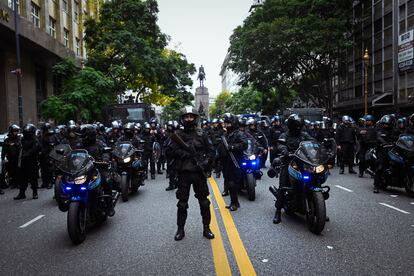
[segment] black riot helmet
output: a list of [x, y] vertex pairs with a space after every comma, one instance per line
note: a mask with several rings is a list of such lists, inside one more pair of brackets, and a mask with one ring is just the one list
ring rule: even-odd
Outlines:
[[389, 130], [393, 128], [393, 118], [389, 115], [385, 115], [380, 119], [379, 124], [381, 127], [381, 128]]
[[229, 113], [225, 113], [223, 117], [223, 121], [228, 132], [232, 132], [237, 129], [238, 129], [239, 125], [238, 122], [238, 118], [234, 115]]
[[123, 126], [123, 130], [126, 137], [131, 138], [133, 137], [135, 128], [135, 124], [130, 122], [131, 123], [128, 123]]
[[[194, 128], [197, 126], [198, 118], [199, 118], [199, 114], [195, 108], [191, 106], [185, 106], [181, 111], [180, 119], [180, 123], [184, 126], [185, 129]], [[194, 120], [185, 120], [184, 118], [189, 115], [192, 115], [194, 118]]]
[[300, 133], [303, 127], [304, 123], [303, 119], [297, 114], [293, 114], [289, 116], [287, 120], [287, 126], [289, 130], [289, 133], [296, 135]]
[[170, 120], [170, 121], [167, 122], [166, 126], [166, 130], [169, 132], [173, 132], [175, 130], [175, 126], [174, 122]]
[[27, 124], [23, 129], [23, 136], [26, 138], [33, 138], [31, 137], [35, 136], [36, 131], [36, 127], [32, 124]]
[[89, 125], [85, 125], [81, 126], [81, 130], [83, 142], [88, 144], [89, 145], [94, 144], [96, 141], [97, 132], [95, 127], [93, 125], [87, 124]]
[[54, 134], [54, 131], [51, 124], [49, 123], [45, 123], [42, 128], [42, 133], [45, 134]]
[[9, 135], [13, 135], [11, 134], [16, 133], [15, 135], [17, 136], [17, 135], [20, 131], [20, 127], [18, 125], [14, 124], [13, 124], [9, 126]]

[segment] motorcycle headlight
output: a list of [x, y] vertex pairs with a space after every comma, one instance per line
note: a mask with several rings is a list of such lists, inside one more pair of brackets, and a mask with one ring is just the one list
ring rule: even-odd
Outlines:
[[131, 161], [131, 157], [126, 157], [128, 158], [123, 159], [124, 164], [125, 163], [129, 163]]
[[255, 160], [256, 159], [256, 155], [252, 155], [247, 158], [250, 160]]
[[317, 166], [315, 169], [315, 171], [318, 175], [318, 173], [322, 173], [325, 169], [324, 165], [319, 165], [321, 166]]
[[86, 182], [87, 178], [87, 176], [85, 175], [81, 176], [80, 176], [74, 179], [74, 184], [81, 185], [79, 184], [84, 184]]
[[314, 173], [315, 171], [315, 167], [307, 164], [304, 164], [304, 171], [311, 173]]

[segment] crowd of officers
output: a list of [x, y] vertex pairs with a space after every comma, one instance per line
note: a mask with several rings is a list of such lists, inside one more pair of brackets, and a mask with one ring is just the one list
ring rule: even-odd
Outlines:
[[[0, 190], [8, 186], [19, 189], [19, 194], [13, 199], [17, 200], [26, 198], [26, 190], [30, 182], [33, 193], [33, 200], [38, 198], [38, 180], [40, 171], [41, 183], [40, 188], [52, 189], [54, 181], [54, 169], [50, 155], [54, 147], [60, 144], [68, 144], [73, 149], [86, 149], [96, 160], [101, 158], [104, 147], [114, 145], [120, 141], [129, 141], [138, 149], [142, 149], [144, 163], [147, 168], [147, 174], [153, 179], [166, 169], [169, 180], [167, 191], [177, 189], [177, 223], [178, 229], [174, 239], [181, 240], [184, 236], [184, 227], [187, 216], [188, 203], [191, 184], [199, 202], [203, 224], [203, 235], [209, 239], [215, 238], [209, 227], [211, 218], [208, 195], [207, 177], [213, 173], [216, 178], [224, 177], [223, 197], [230, 195], [230, 204], [225, 207], [234, 212], [240, 207], [238, 196], [242, 179], [241, 171], [230, 158], [232, 154], [239, 162], [243, 157], [243, 153], [247, 148], [248, 140], [253, 138], [259, 151], [261, 168], [265, 168], [269, 156], [271, 164], [286, 149], [279, 145], [279, 138], [301, 141], [311, 139], [321, 142], [328, 138], [335, 138], [338, 150], [337, 163], [340, 169], [339, 173], [344, 174], [346, 165], [350, 174], [358, 174], [354, 169], [355, 162], [359, 161], [359, 177], [363, 177], [367, 167], [365, 157], [366, 152], [373, 147], [377, 148], [378, 161], [374, 183], [374, 193], [378, 192], [380, 176], [387, 164], [386, 152], [382, 146], [396, 141], [401, 133], [414, 134], [414, 114], [409, 118], [398, 118], [393, 115], [385, 115], [377, 122], [372, 115], [367, 115], [355, 122], [349, 115], [334, 123], [330, 118], [324, 117], [321, 121], [309, 122], [294, 114], [285, 120], [277, 115], [271, 118], [270, 122], [252, 117], [240, 117], [226, 113], [219, 119], [199, 121], [199, 114], [194, 108], [185, 106], [178, 121], [169, 121], [162, 127], [155, 118], [142, 125], [138, 123], [127, 123], [123, 125], [118, 121], [114, 121], [109, 128], [100, 123], [80, 125], [71, 120], [67, 125], [54, 126], [49, 123], [41, 123], [38, 128], [32, 124], [27, 124], [22, 129], [15, 124], [11, 125], [6, 139], [2, 142]], [[277, 207], [274, 223], [279, 223], [281, 206]], [[172, 139], [172, 134], [176, 134], [181, 139]], [[159, 144], [158, 153], [154, 145]], [[284, 201], [280, 197], [279, 204]]]

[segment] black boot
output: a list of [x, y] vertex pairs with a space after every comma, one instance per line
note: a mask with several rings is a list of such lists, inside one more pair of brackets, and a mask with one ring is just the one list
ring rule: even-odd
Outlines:
[[222, 196], [228, 196], [229, 194], [230, 193], [226, 190], [222, 192]]
[[107, 213], [109, 217], [113, 217], [115, 214], [114, 204], [113, 203], [109, 205], [108, 208]]
[[184, 228], [184, 226], [179, 226], [175, 235], [174, 239], [177, 241], [179, 241], [183, 239], [185, 235]]
[[358, 175], [359, 178], [363, 178], [364, 173], [361, 171], [360, 171]]
[[3, 195], [4, 193], [4, 192], [0, 187], [0, 195]]
[[207, 238], [208, 239], [214, 239], [215, 237], [211, 230], [210, 231], [209, 225], [204, 225], [203, 236]]
[[281, 221], [281, 209], [276, 209], [275, 215], [273, 221], [274, 224], [279, 224]]
[[158, 170], [157, 173], [161, 175], [164, 173], [160, 170]]
[[220, 173], [216, 173], [216, 178], [220, 178], [221, 174]]
[[174, 190], [174, 186], [171, 185], [169, 186], [164, 190], [169, 191]]
[[344, 174], [344, 168], [340, 168], [339, 174]]
[[18, 200], [25, 199], [26, 198], [25, 193], [25, 192], [20, 191], [18, 195], [15, 197], [14, 196], [14, 200]]
[[357, 174], [355, 170], [351, 167], [349, 169], [349, 174]]
[[231, 211], [236, 211], [240, 206], [241, 205], [237, 203], [235, 204], [236, 203], [232, 203], [229, 205], [225, 207]]
[[37, 190], [33, 190], [33, 199], [38, 199], [38, 195]]
[[374, 187], [373, 193], [379, 193], [379, 189], [376, 187]]
[[155, 174], [151, 174], [151, 179], [154, 180], [155, 180]]

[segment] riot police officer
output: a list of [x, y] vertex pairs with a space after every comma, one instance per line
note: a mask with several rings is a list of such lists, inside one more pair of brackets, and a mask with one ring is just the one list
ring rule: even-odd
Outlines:
[[384, 146], [391, 145], [395, 140], [393, 133], [393, 118], [389, 115], [384, 115], [378, 123], [379, 126], [377, 134], [377, 141], [376, 150], [377, 156], [376, 169], [374, 179], [374, 188], [373, 193], [379, 193], [379, 188], [381, 184], [382, 175], [387, 167], [388, 165], [388, 156], [387, 158], [388, 149]]
[[29, 124], [24, 127], [23, 132], [23, 137], [21, 141], [22, 146], [21, 163], [21, 182], [19, 194], [13, 200], [18, 200], [26, 198], [25, 192], [28, 186], [29, 181], [33, 192], [33, 199], [38, 199], [38, 195], [37, 191], [38, 187], [38, 174], [39, 168], [38, 163], [38, 159], [40, 148], [40, 146], [35, 134], [36, 128], [33, 124]]
[[[223, 127], [219, 124], [219, 120], [215, 118], [214, 120], [213, 118], [212, 124], [211, 139], [216, 152], [216, 154], [213, 166], [214, 166], [214, 171], [216, 175], [216, 178], [220, 178], [222, 169], [222, 164], [218, 155], [218, 151], [217, 150], [221, 140], [221, 137], [224, 133]], [[223, 191], [223, 196], [229, 195], [228, 194], [228, 192], [225, 188], [225, 191]]]
[[153, 158], [153, 145], [155, 141], [156, 143], [156, 137], [151, 132], [151, 127], [149, 123], [144, 123], [144, 129], [141, 138], [144, 142], [144, 158], [145, 162], [147, 165], [147, 175], [148, 173], [148, 164], [150, 165], [150, 169], [151, 179], [155, 179], [155, 161]]
[[175, 169], [175, 165], [176, 159], [170, 154], [169, 150], [169, 146], [171, 142], [170, 136], [176, 129], [176, 127], [173, 121], [169, 121], [167, 122], [166, 131], [166, 135], [167, 137], [163, 145], [166, 150], [167, 172], [166, 176], [169, 180], [169, 185], [166, 189], [166, 191], [170, 191], [176, 189], [178, 186], [178, 175], [176, 170]]
[[[110, 156], [104, 152], [106, 144], [100, 140], [97, 139], [97, 134], [96, 127], [92, 125], [83, 125], [81, 130], [82, 134], [82, 148], [88, 151], [89, 155], [90, 155], [97, 161], [102, 161], [107, 162], [110, 160]], [[99, 167], [100, 172], [102, 177], [102, 186], [106, 195], [112, 196], [112, 188], [108, 180], [108, 172], [103, 167]], [[108, 204], [108, 216], [114, 216], [115, 212], [112, 199], [110, 200], [110, 204]]]
[[350, 174], [356, 174], [353, 168], [354, 162], [354, 156], [356, 140], [356, 129], [352, 125], [353, 121], [351, 117], [346, 115], [342, 117], [342, 121], [341, 125], [337, 129], [335, 138], [337, 145], [338, 143], [338, 148], [341, 153], [339, 162], [340, 168], [340, 174], [344, 173], [345, 164], [348, 165]]
[[77, 126], [74, 124], [70, 124], [67, 126], [66, 137], [66, 138], [61, 141], [62, 144], [66, 144], [70, 145], [71, 149], [80, 149], [82, 144], [82, 142], [78, 135], [77, 130]]
[[135, 124], [130, 122], [131, 123], [126, 123], [123, 127], [123, 135], [116, 141], [119, 142], [124, 142], [126, 141], [131, 142], [132, 145], [137, 149], [141, 149], [141, 145], [140, 141], [135, 135]]
[[265, 168], [265, 163], [267, 159], [268, 147], [268, 140], [263, 132], [257, 128], [257, 123], [254, 118], [251, 118], [247, 120], [248, 132], [260, 145], [263, 150], [260, 154], [260, 162], [261, 168]]
[[272, 165], [273, 160], [277, 157], [278, 153], [277, 148], [278, 150], [278, 140], [281, 134], [283, 134], [285, 131], [281, 123], [281, 117], [277, 115], [272, 118], [271, 122], [270, 137], [269, 141], [270, 151], [270, 162]]
[[50, 123], [44, 123], [42, 130], [42, 135], [40, 141], [41, 150], [40, 159], [40, 167], [41, 171], [42, 183], [41, 187], [51, 189], [53, 184], [53, 171], [54, 171], [52, 162], [49, 155], [53, 148], [59, 144], [59, 142], [56, 136]]
[[10, 184], [11, 188], [17, 188], [19, 184], [19, 176], [20, 172], [19, 171], [20, 165], [19, 163], [21, 159], [21, 138], [19, 137], [20, 127], [15, 124], [9, 125], [9, 130], [7, 138], [4, 141], [1, 157], [2, 163], [4, 163], [7, 157], [7, 162], [5, 166], [9, 176], [10, 180]]
[[181, 138], [183, 142], [193, 149], [190, 151], [182, 145], [172, 138], [170, 146], [172, 154], [177, 159], [176, 168], [179, 180], [176, 195], [178, 200], [177, 207], [177, 223], [178, 229], [174, 238], [178, 241], [184, 238], [185, 235], [184, 228], [187, 216], [188, 202], [192, 183], [195, 194], [195, 197], [198, 199], [203, 223], [203, 235], [208, 239], [213, 239], [214, 235], [211, 231], [209, 226], [211, 221], [210, 202], [208, 198], [209, 192], [207, 184], [207, 179], [205, 173], [212, 164], [214, 156], [214, 150], [211, 142], [207, 135], [200, 129], [197, 129], [197, 121], [200, 115], [191, 105], [183, 108], [180, 119], [184, 128], [182, 131], [177, 129], [177, 137]]
[[280, 135], [280, 139], [285, 141], [283, 145], [279, 143], [278, 150], [280, 152], [281, 158], [276, 158], [271, 166], [280, 166], [279, 188], [277, 191], [276, 201], [275, 205], [276, 209], [275, 215], [273, 221], [273, 223], [277, 224], [281, 222], [281, 210], [284, 206], [284, 196], [283, 187], [290, 187], [290, 183], [288, 169], [290, 161], [289, 154], [294, 152], [299, 146], [301, 142], [305, 141], [314, 140], [307, 132], [301, 131], [304, 125], [304, 121], [298, 114], [293, 114], [288, 117], [287, 123], [288, 131]]
[[363, 177], [364, 172], [367, 167], [366, 160], [365, 156], [366, 156], [367, 151], [376, 146], [377, 132], [375, 128], [375, 123], [373, 115], [365, 115], [363, 119], [364, 119], [364, 125], [358, 129], [357, 136], [360, 144], [359, 155], [359, 177]]
[[[231, 210], [229, 211], [236, 211], [240, 206], [238, 199], [238, 193], [242, 179], [241, 171], [238, 165], [243, 157], [243, 151], [247, 149], [248, 145], [246, 132], [240, 131], [238, 127], [238, 120], [236, 116], [229, 113], [224, 114], [224, 124], [226, 132], [225, 138], [228, 144], [228, 149], [226, 149], [223, 143], [220, 144], [219, 149], [219, 153], [223, 166], [224, 185], [228, 187], [230, 194], [230, 204], [225, 207]], [[235, 160], [230, 156], [234, 156]]]
[[121, 135], [121, 124], [117, 121], [113, 121], [111, 124], [111, 129], [107, 135], [106, 139], [107, 143], [107, 145], [112, 147], [117, 141]]

